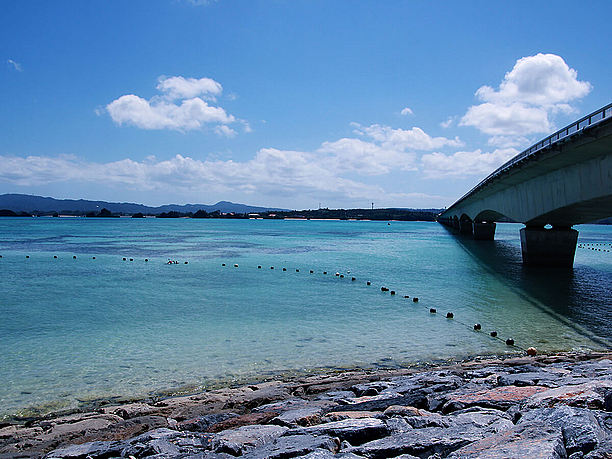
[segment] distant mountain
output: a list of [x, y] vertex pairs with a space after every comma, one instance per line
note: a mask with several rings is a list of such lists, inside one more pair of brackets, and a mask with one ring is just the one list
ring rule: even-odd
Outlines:
[[213, 205], [199, 204], [187, 204], [183, 205], [171, 204], [155, 207], [134, 203], [119, 203], [100, 201], [61, 199], [21, 194], [2, 194], [0, 198], [0, 209], [7, 209], [15, 212], [42, 213], [48, 213], [57, 212], [61, 214], [83, 214], [89, 212], [98, 212], [105, 207], [113, 213], [126, 214], [142, 213], [147, 214], [158, 214], [172, 211], [186, 213], [201, 210], [208, 212], [219, 211], [223, 213], [233, 212], [238, 213], [254, 213], [270, 211], [282, 211], [287, 209], [270, 208], [253, 206], [225, 201], [221, 201]]

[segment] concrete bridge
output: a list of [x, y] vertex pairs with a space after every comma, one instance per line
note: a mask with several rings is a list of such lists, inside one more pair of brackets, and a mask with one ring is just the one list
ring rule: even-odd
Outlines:
[[495, 222], [506, 218], [526, 224], [520, 231], [523, 260], [524, 264], [568, 266], [573, 265], [578, 233], [572, 226], [578, 224], [591, 222], [612, 216], [612, 103], [554, 133], [519, 154], [493, 172], [451, 206], [438, 216], [438, 221], [478, 240], [494, 240]]

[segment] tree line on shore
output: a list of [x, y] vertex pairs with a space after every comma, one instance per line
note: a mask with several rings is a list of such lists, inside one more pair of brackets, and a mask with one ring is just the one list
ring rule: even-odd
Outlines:
[[397, 208], [381, 209], [331, 209], [325, 208], [313, 210], [272, 211], [252, 213], [222, 212], [218, 210], [210, 212], [201, 209], [195, 212], [186, 212], [172, 211], [155, 214], [144, 214], [139, 212], [130, 215], [114, 213], [103, 207], [99, 212], [76, 212], [72, 211], [34, 212], [30, 213], [20, 212], [4, 209], [0, 209], [0, 216], [11, 217], [21, 217], [44, 216], [58, 217], [62, 215], [76, 216], [94, 218], [117, 218], [121, 217], [144, 218], [194, 218], [198, 219], [205, 218], [244, 219], [326, 219], [349, 220], [389, 220], [412, 221], [435, 221], [436, 215], [440, 213], [442, 209], [401, 209]]

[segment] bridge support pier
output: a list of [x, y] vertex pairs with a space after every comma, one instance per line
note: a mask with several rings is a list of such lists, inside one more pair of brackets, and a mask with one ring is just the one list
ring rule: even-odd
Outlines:
[[578, 231], [570, 228], [558, 228], [546, 229], [543, 227], [532, 227], [528, 226], [520, 230], [521, 243], [523, 263], [530, 265], [542, 265], [572, 267], [574, 259], [578, 235]]
[[460, 219], [459, 222], [459, 231], [461, 234], [468, 235], [472, 235], [473, 228], [472, 227], [472, 221], [470, 220], [466, 220]]
[[473, 221], [473, 236], [475, 240], [490, 240], [490, 241], [494, 240], [494, 237], [496, 226], [495, 222], [479, 222]]

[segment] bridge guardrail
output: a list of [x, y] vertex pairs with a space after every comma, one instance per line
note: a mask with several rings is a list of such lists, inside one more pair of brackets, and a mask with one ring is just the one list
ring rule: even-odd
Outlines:
[[551, 145], [574, 135], [588, 127], [595, 125], [607, 119], [612, 118], [612, 103], [595, 111], [557, 131], [523, 151], [505, 163], [490, 174], [443, 212], [445, 212], [484, 186], [491, 180], [505, 170], [509, 169], [522, 160]]

